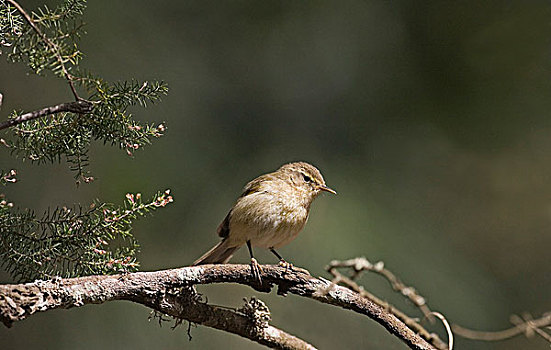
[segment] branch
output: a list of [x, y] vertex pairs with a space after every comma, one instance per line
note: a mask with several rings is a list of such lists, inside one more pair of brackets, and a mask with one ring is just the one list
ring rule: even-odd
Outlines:
[[548, 328], [551, 324], [551, 312], [543, 314], [541, 318], [533, 320], [530, 315], [526, 315], [522, 318], [516, 315], [511, 316], [511, 322], [516, 325], [511, 328], [500, 331], [478, 331], [469, 329], [455, 324], [451, 326], [454, 332], [462, 337], [475, 340], [496, 341], [508, 339], [523, 334], [527, 337], [530, 337], [537, 334], [551, 344], [551, 335], [543, 330], [543, 328]]
[[[456, 324], [450, 326], [446, 318], [440, 313], [431, 311], [426, 302], [425, 298], [418, 293], [416, 289], [403, 283], [398, 277], [385, 267], [382, 261], [373, 264], [364, 257], [342, 261], [332, 260], [326, 270], [335, 277], [331, 281], [335, 284], [342, 283], [359, 294], [391, 312], [411, 329], [440, 349], [452, 349], [454, 333], [462, 337], [475, 340], [492, 341], [505, 340], [523, 334], [527, 337], [538, 335], [551, 344], [551, 312], [544, 313], [541, 318], [534, 320], [530, 314], [526, 313], [521, 316], [513, 315], [510, 320], [515, 326], [506, 330], [490, 332], [472, 330]], [[363, 271], [376, 273], [386, 278], [394, 289], [406, 297], [423, 312], [425, 318], [431, 320], [432, 316], [439, 318], [445, 327], [448, 334], [448, 346], [435, 334], [431, 334], [414, 319], [382, 300], [367, 291], [355, 281]], [[352, 270], [349, 277], [339, 272], [338, 268], [347, 268]]]
[[[259, 308], [250, 308], [252, 300], [246, 303], [245, 307], [236, 311], [216, 306], [212, 306], [200, 301], [201, 296], [192, 288], [185, 288], [179, 291], [165, 291], [161, 293], [153, 293], [148, 296], [136, 296], [130, 300], [149, 307], [164, 314], [177, 318], [176, 326], [180, 324], [183, 318], [190, 322], [203, 325], [236, 334], [272, 348], [285, 349], [316, 350], [316, 348], [305, 341], [268, 324], [268, 320], [264, 320], [256, 315]], [[248, 307], [252, 312], [241, 311]], [[265, 309], [269, 318], [269, 309]]]
[[14, 0], [7, 0], [8, 4], [9, 3], [17, 9], [33, 29], [42, 39], [54, 52], [57, 59], [59, 61], [63, 71], [64, 75], [67, 80], [71, 90], [76, 100], [79, 101], [80, 99], [72, 80], [72, 77], [69, 72], [65, 66], [64, 61], [59, 52], [58, 46], [53, 42], [41, 31], [28, 13]]
[[4, 129], [32, 120], [49, 115], [62, 112], [85, 113], [90, 113], [93, 107], [93, 103], [88, 101], [82, 100], [74, 102], [64, 103], [57, 105], [26, 113], [22, 115], [4, 122], [0, 123], [0, 130]]
[[[391, 312], [411, 329], [422, 336], [426, 340], [439, 349], [452, 348], [442, 341], [437, 334], [431, 333], [426, 329], [415, 319], [410, 317], [392, 305], [382, 300], [366, 290], [355, 281], [363, 271], [374, 272], [386, 278], [389, 282], [394, 290], [399, 292], [406, 297], [416, 306], [421, 310], [425, 318], [432, 322], [434, 313], [430, 310], [426, 304], [426, 299], [419, 294], [413, 287], [407, 286], [390, 271], [386, 269], [382, 261], [373, 264], [364, 257], [360, 257], [342, 261], [334, 260], [325, 268], [330, 274], [334, 276], [332, 283], [337, 284], [341, 283], [376, 304]], [[345, 276], [336, 269], [338, 268], [351, 268], [352, 272], [350, 277]]]
[[[386, 328], [389, 332], [402, 340], [412, 349], [436, 349], [387, 310], [347, 288], [335, 285], [329, 281], [321, 278], [315, 278], [303, 272], [291, 271], [281, 267], [268, 265], [263, 266], [261, 286], [251, 275], [250, 265], [206, 265], [151, 272], [141, 272], [122, 275], [94, 276], [46, 281], [36, 281], [32, 283], [13, 285], [0, 285], [0, 320], [8, 327], [16, 321], [22, 320], [37, 312], [60, 308], [78, 307], [87, 304], [97, 304], [115, 300], [129, 300], [191, 322], [232, 332], [266, 345], [273, 328], [264, 328], [264, 332], [250, 332], [250, 319], [248, 328], [224, 321], [224, 310], [199, 302], [192, 287], [197, 284], [234, 283], [248, 285], [261, 292], [269, 292], [275, 284], [278, 288], [277, 294], [284, 295], [290, 293], [353, 311], [368, 316]], [[287, 348], [282, 342], [286, 342], [290, 339], [286, 333], [278, 330], [281, 334], [279, 343], [273, 339], [272, 347]], [[184, 288], [175, 294], [175, 289]]]

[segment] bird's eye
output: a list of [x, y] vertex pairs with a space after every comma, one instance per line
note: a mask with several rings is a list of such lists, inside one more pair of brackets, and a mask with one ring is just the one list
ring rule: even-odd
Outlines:
[[304, 174], [303, 173], [303, 178], [305, 182], [309, 183], [313, 182], [312, 180], [308, 175]]

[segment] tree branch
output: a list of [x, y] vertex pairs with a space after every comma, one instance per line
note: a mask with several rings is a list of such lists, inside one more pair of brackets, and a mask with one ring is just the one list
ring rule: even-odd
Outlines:
[[[269, 318], [269, 311], [266, 307], [264, 312], [267, 312], [268, 320], [264, 320], [256, 315], [256, 309], [252, 309], [250, 313], [244, 311], [245, 307], [238, 310], [233, 310], [210, 305], [201, 301], [201, 296], [192, 288], [184, 288], [183, 290], [165, 291], [161, 293], [153, 293], [148, 296], [144, 295], [137, 295], [129, 300], [149, 307], [164, 314], [178, 318], [177, 325], [185, 318], [189, 322], [203, 325], [239, 335], [271, 348], [295, 350], [317, 350], [314, 346], [299, 338], [268, 324]], [[244, 305], [249, 306], [251, 302]]]
[[[413, 287], [405, 285], [400, 279], [389, 270], [385, 268], [384, 262], [380, 261], [374, 264], [364, 257], [360, 257], [343, 261], [335, 260], [331, 261], [325, 269], [333, 276], [332, 283], [337, 284], [341, 283], [362, 296], [379, 305], [385, 309], [390, 311], [410, 328], [439, 349], [445, 349], [451, 347], [443, 342], [436, 333], [431, 333], [421, 325], [419, 321], [410, 317], [392, 305], [387, 302], [382, 300], [366, 290], [355, 281], [363, 271], [374, 272], [386, 278], [389, 282], [394, 290], [399, 292], [406, 297], [416, 306], [421, 310], [425, 318], [432, 322], [434, 318], [433, 313], [426, 304], [426, 299], [419, 294]], [[353, 269], [349, 277], [339, 272], [337, 268], [344, 268]]]
[[76, 100], [76, 101], [80, 101], [81, 99], [78, 94], [72, 80], [72, 76], [70, 75], [68, 70], [65, 66], [64, 61], [60, 54], [58, 46], [53, 42], [41, 31], [28, 13], [24, 10], [22, 6], [18, 4], [15, 0], [8, 0], [6, 1], [16, 8], [21, 14], [32, 28], [53, 51], [58, 61], [59, 61], [65, 77]]
[[31, 112], [26, 113], [22, 115], [4, 122], [0, 123], [0, 130], [1, 130], [32, 120], [49, 115], [62, 112], [85, 113], [90, 113], [93, 107], [93, 103], [88, 101], [82, 100], [78, 100], [80, 101], [59, 104], [54, 106], [46, 107], [42, 109]]
[[[253, 279], [248, 265], [228, 265], [206, 265], [151, 272], [141, 272], [122, 275], [95, 276], [45, 281], [36, 281], [31, 283], [11, 285], [0, 285], [0, 319], [8, 328], [16, 321], [22, 320], [37, 312], [60, 308], [78, 307], [87, 304], [97, 304], [115, 300], [127, 300], [142, 304], [167, 314], [199, 324], [232, 332], [263, 344], [280, 348], [302, 348], [284, 344], [290, 344], [292, 337], [282, 331], [267, 327], [260, 332], [251, 326], [251, 319], [234, 322], [224, 321], [227, 310], [208, 305], [200, 301], [193, 288], [196, 284], [235, 283], [248, 285], [261, 292], [269, 292], [275, 284], [278, 288], [277, 294], [284, 295], [290, 293], [309, 298], [328, 304], [341, 307], [368, 316], [386, 328], [389, 332], [402, 340], [412, 349], [436, 349], [387, 310], [347, 288], [335, 285], [329, 281], [321, 278], [315, 278], [303, 272], [287, 270], [278, 266], [263, 265], [262, 284]], [[304, 349], [312, 346], [297, 338], [293, 337]]]
[[478, 331], [469, 329], [456, 324], [452, 325], [452, 328], [455, 333], [462, 337], [475, 340], [494, 341], [509, 339], [519, 335], [525, 335], [527, 338], [537, 334], [551, 344], [551, 335], [543, 330], [545, 328], [549, 329], [551, 322], [551, 313], [549, 312], [544, 314], [538, 319], [533, 319], [530, 315], [526, 315], [522, 318], [513, 314], [511, 321], [515, 326], [511, 328], [499, 331]]

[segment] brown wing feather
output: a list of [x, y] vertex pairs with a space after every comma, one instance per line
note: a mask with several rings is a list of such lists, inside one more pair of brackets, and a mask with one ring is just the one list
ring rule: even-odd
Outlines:
[[259, 191], [262, 184], [266, 177], [267, 177], [271, 174], [266, 174], [258, 177], [252, 180], [248, 183], [246, 185], [243, 191], [243, 192], [239, 198], [245, 197], [246, 196], [251, 193]]
[[230, 230], [230, 219], [231, 213], [232, 211], [230, 210], [228, 214], [227, 214], [225, 218], [218, 227], [217, 229], [217, 233], [220, 237], [224, 238], [228, 237]]
[[229, 246], [228, 241], [224, 239], [198, 259], [194, 262], [192, 266], [206, 264], [210, 264], [227, 263], [231, 258], [233, 254], [240, 246]]
[[[265, 178], [271, 174], [265, 174], [254, 179], [247, 184], [239, 198], [244, 197], [251, 193], [259, 191], [262, 183]], [[217, 229], [217, 233], [220, 237], [224, 238], [229, 236], [230, 230], [230, 219], [232, 212], [231, 209]]]

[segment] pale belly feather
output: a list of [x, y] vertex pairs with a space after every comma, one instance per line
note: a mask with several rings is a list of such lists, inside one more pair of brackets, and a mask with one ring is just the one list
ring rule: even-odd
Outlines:
[[297, 236], [304, 226], [308, 217], [308, 209], [301, 205], [294, 203], [287, 198], [284, 201], [280, 196], [276, 196], [266, 193], [257, 193], [240, 199], [233, 209], [230, 221], [230, 234], [228, 239], [236, 245], [240, 245], [245, 244], [249, 239], [253, 246], [265, 248], [278, 248], [291, 242]]

